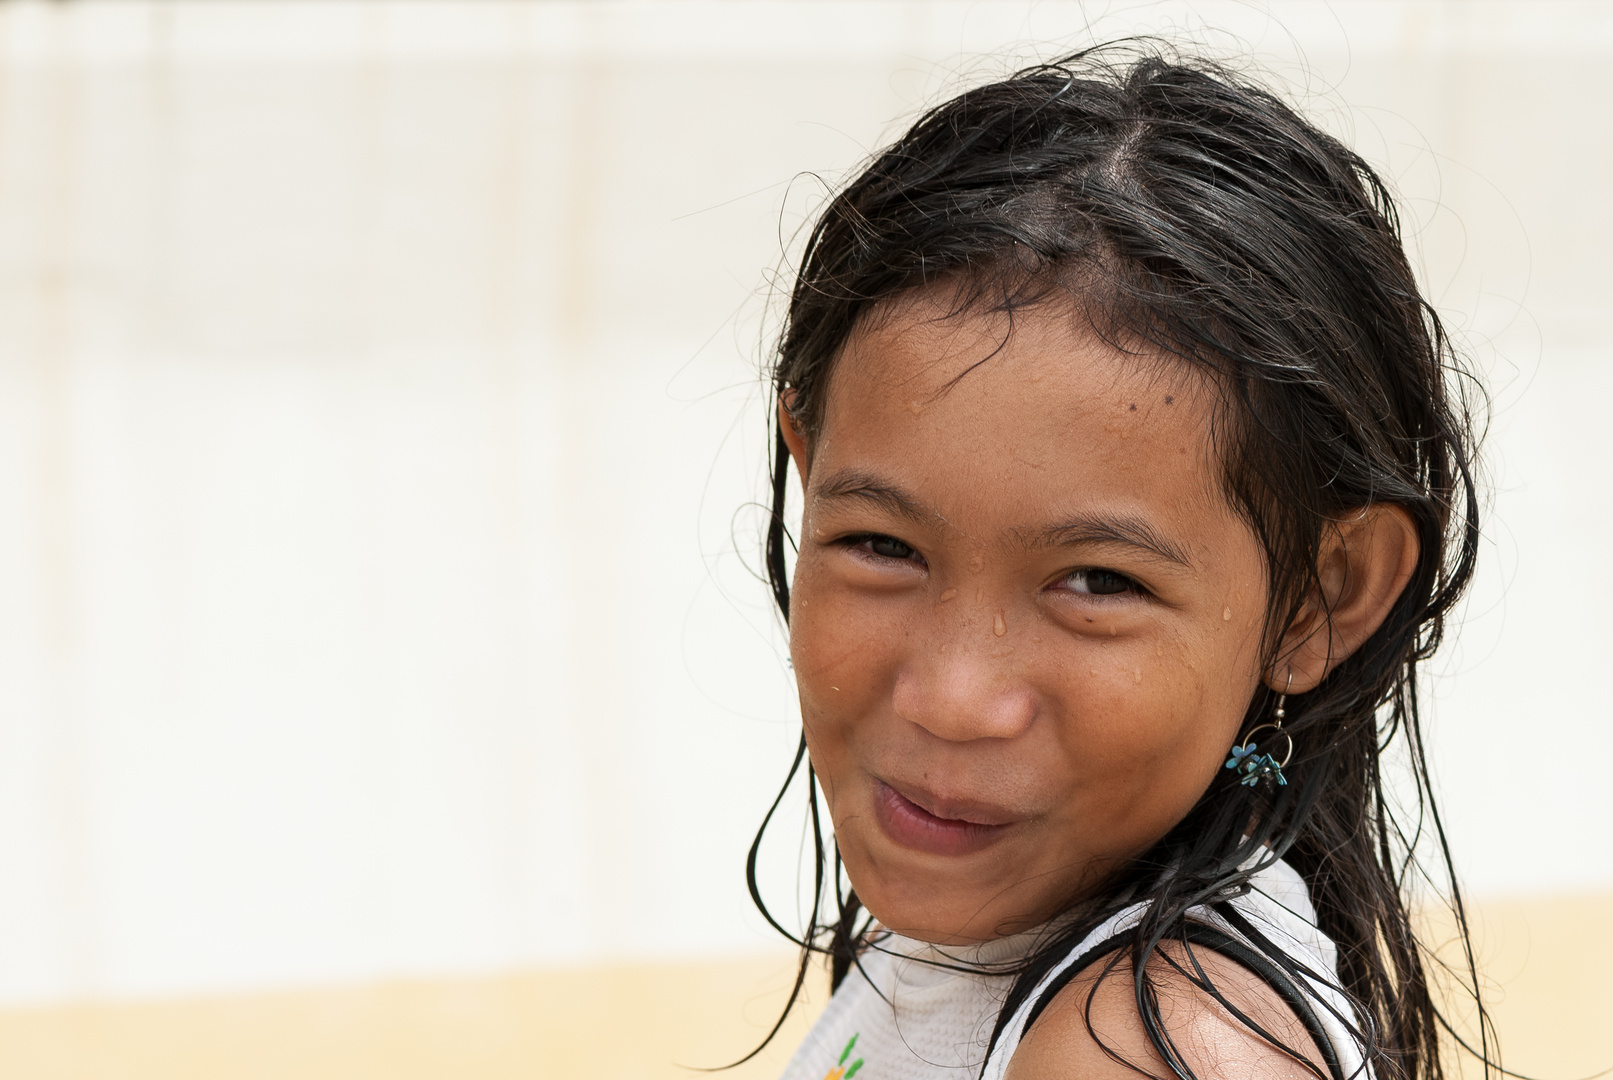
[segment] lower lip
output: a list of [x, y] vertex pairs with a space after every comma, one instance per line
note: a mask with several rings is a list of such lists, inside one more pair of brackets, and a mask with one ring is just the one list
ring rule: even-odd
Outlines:
[[882, 782], [875, 781], [875, 806], [877, 819], [882, 829], [891, 840], [902, 847], [937, 855], [958, 856], [976, 853], [996, 842], [1008, 829], [1009, 825], [989, 825], [938, 817], [929, 813]]

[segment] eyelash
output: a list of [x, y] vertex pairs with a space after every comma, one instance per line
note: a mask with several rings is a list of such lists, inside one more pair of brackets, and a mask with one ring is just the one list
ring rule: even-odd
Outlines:
[[1102, 575], [1116, 580], [1110, 583], [1122, 586], [1111, 591], [1096, 591], [1092, 589], [1090, 580], [1086, 581], [1087, 588], [1083, 589], [1070, 588], [1065, 591], [1087, 596], [1110, 597], [1127, 595], [1146, 596], [1145, 588], [1127, 575], [1102, 567], [1087, 567], [1071, 571], [1057, 581], [1060, 585], [1078, 578]]
[[[1147, 590], [1128, 575], [1104, 567], [1083, 567], [1069, 572], [1057, 580], [1058, 586], [1084, 577], [1085, 589], [1071, 588], [1063, 590], [1080, 595], [1107, 597], [1129, 595], [1144, 596]], [[885, 534], [864, 533], [845, 537], [839, 542], [869, 557], [883, 561], [902, 562], [916, 561], [921, 566], [928, 565], [912, 546], [903, 541]], [[1106, 584], [1121, 586], [1108, 591], [1092, 590], [1090, 577], [1094, 575], [1102, 575], [1111, 580]], [[883, 543], [906, 549], [906, 555], [886, 554], [874, 549], [874, 545]]]
[[[928, 565], [912, 546], [896, 538], [883, 534], [866, 533], [845, 537], [840, 542], [848, 547], [861, 551], [864, 555], [885, 561], [900, 562], [917, 561], [919, 565]], [[877, 552], [872, 546], [882, 542], [906, 548], [908, 555], [890, 555]]]

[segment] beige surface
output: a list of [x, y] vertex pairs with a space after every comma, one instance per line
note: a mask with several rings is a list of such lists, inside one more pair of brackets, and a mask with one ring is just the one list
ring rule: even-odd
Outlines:
[[[753, 1047], [775, 1015], [790, 973], [787, 955], [757, 960], [536, 972], [478, 979], [386, 983], [361, 987], [163, 1002], [19, 1010], [0, 1016], [0, 1075], [12, 1080], [439, 1080], [569, 1077], [630, 1080], [700, 1076], [682, 1065], [710, 1067], [732, 1061]], [[776, 1075], [807, 1024], [804, 1012], [781, 1038], [776, 1049], [748, 1065], [720, 1074], [737, 1080]]]
[[[1475, 906], [1471, 918], [1480, 968], [1487, 985], [1486, 1002], [1496, 1022], [1505, 1068], [1536, 1080], [1579, 1080], [1613, 1068], [1613, 943], [1606, 930], [1613, 921], [1613, 893], [1486, 902]], [[1463, 1076], [1482, 1076], [1473, 1060], [1466, 1060]]]
[[[500, 1080], [517, 1077], [681, 1078], [703, 1075], [685, 1066], [713, 1066], [749, 1050], [775, 1014], [790, 975], [789, 957], [781, 955], [749, 960], [557, 970], [474, 979], [387, 983], [360, 987], [134, 1004], [85, 1005], [0, 1012], [0, 1076], [20, 1080]], [[1613, 919], [1613, 895], [1487, 903], [1478, 908], [1479, 944], [1510, 1069], [1535, 1077], [1574, 1080], [1613, 1065], [1613, 941], [1602, 931]], [[773, 1048], [748, 1065], [718, 1075], [738, 1080], [776, 1076], [815, 1007], [799, 1012]]]

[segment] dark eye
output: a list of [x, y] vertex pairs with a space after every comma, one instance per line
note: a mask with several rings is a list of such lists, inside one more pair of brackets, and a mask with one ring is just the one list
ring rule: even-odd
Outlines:
[[1064, 580], [1064, 585], [1072, 592], [1095, 595], [1113, 595], [1128, 592], [1140, 591], [1136, 583], [1131, 579], [1117, 572], [1100, 568], [1092, 568], [1073, 571]]
[[906, 560], [912, 558], [915, 554], [915, 550], [903, 542], [892, 537], [879, 535], [873, 535], [864, 538], [862, 542], [866, 549], [881, 557], [898, 560]]

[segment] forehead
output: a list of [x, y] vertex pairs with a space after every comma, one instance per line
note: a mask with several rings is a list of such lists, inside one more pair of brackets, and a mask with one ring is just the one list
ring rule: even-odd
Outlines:
[[945, 296], [933, 293], [915, 296], [876, 314], [853, 332], [833, 369], [812, 460], [815, 476], [839, 468], [879, 468], [906, 485], [920, 487], [941, 513], [989, 508], [1039, 518], [1076, 500], [1097, 500], [1131, 509], [1225, 510], [1212, 435], [1220, 392], [1208, 375], [1174, 356], [1122, 351], [1098, 337], [1071, 306], [1047, 303], [1013, 312], [952, 312]]

